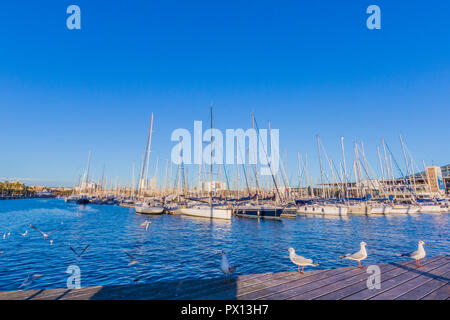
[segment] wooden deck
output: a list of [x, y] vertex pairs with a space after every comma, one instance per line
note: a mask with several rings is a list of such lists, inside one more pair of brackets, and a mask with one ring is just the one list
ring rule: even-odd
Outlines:
[[65, 289], [59, 289], [16, 291], [0, 292], [0, 300], [18, 299], [22, 300], [39, 299], [62, 300], [70, 299], [75, 300], [134, 299], [182, 299], [187, 300], [236, 299], [253, 300], [257, 299], [268, 300], [297, 299], [321, 299], [334, 300], [341, 299], [352, 300], [377, 299], [392, 300], [447, 300], [450, 296], [450, 256], [439, 256], [422, 260], [423, 268], [416, 268], [413, 261], [403, 261], [396, 263], [380, 264], [381, 276], [381, 289], [368, 289], [366, 283], [370, 274], [366, 272], [367, 268], [361, 269], [354, 267], [350, 267], [335, 269], [307, 271], [303, 275], [296, 272], [287, 272], [245, 275], [226, 281], [222, 278], [218, 279], [202, 280], [176, 281], [167, 283], [88, 287], [73, 290]]

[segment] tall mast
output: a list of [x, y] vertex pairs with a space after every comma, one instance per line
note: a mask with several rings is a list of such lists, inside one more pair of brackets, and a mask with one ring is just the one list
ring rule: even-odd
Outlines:
[[323, 177], [322, 162], [320, 150], [319, 137], [319, 135], [316, 135], [317, 141], [318, 152], [320, 168], [321, 179], [322, 191], [322, 197], [325, 197], [325, 190], [323, 182]]
[[343, 180], [345, 181], [345, 195], [347, 198], [347, 184], [348, 180], [346, 167], [346, 163], [344, 147], [344, 137], [341, 137], [341, 147], [343, 163], [343, 168], [344, 176]]
[[210, 148], [210, 205], [212, 206], [213, 187], [212, 180], [212, 172], [213, 166], [212, 162], [213, 154], [213, 106], [211, 103], [211, 132], [210, 143], [211, 147]]
[[152, 127], [153, 123], [153, 112], [151, 115], [151, 123], [147, 140], [146, 149], [145, 154], [144, 152], [144, 157], [142, 166], [141, 171], [139, 182], [138, 193], [138, 197], [140, 197], [143, 185], [143, 181], [145, 174], [145, 170], [146, 166], [147, 158], [149, 155], [149, 148], [151, 140]]

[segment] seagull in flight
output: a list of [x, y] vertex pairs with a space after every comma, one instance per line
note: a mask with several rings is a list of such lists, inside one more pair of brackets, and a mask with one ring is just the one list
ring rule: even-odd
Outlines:
[[49, 236], [50, 235], [55, 232], [59, 230], [57, 229], [58, 230], [54, 230], [49, 232], [44, 232], [39, 229], [31, 224], [30, 223], [30, 227], [38, 231], [43, 235], [45, 241]]
[[130, 262], [129, 262], [128, 266], [133, 265], [139, 262], [138, 260], [134, 259], [134, 257], [130, 254], [126, 252], [125, 253], [129, 258]]
[[[289, 253], [290, 260], [295, 264], [298, 265], [298, 270], [297, 272], [301, 272], [299, 273], [304, 274], [304, 267], [307, 266], [319, 266], [319, 264], [313, 263], [312, 259], [308, 259], [296, 254], [295, 251], [295, 249], [291, 247], [291, 248], [288, 249]], [[302, 270], [300, 271], [300, 266], [302, 266]]]
[[148, 220], [147, 220], [143, 222], [140, 226], [145, 228], [146, 232], [147, 231], [149, 227], [152, 222]]
[[25, 231], [25, 232], [21, 234], [21, 236], [26, 237], [28, 233], [28, 230]]
[[221, 269], [225, 276], [228, 274], [231, 274], [237, 270], [238, 265], [231, 265], [228, 260], [227, 256], [224, 251], [221, 251], [220, 253], [222, 258], [221, 261]]
[[86, 252], [90, 245], [88, 244], [79, 254], [74, 248], [70, 247], [69, 247], [72, 252], [76, 255], [77, 255], [78, 258], [82, 258], [80, 257]]
[[343, 256], [341, 256], [341, 258], [353, 260], [358, 262], [358, 266], [359, 268], [363, 268], [363, 267], [360, 262], [362, 260], [363, 260], [367, 258], [367, 252], [365, 247], [368, 245], [363, 241], [360, 244], [360, 250], [357, 252], [353, 254], [347, 254]]
[[398, 255], [407, 257], [411, 259], [414, 259], [418, 268], [422, 267], [424, 265], [420, 265], [420, 259], [423, 259], [426, 255], [426, 253], [423, 247], [423, 245], [427, 245], [428, 244], [421, 240], [419, 241], [418, 242], [418, 249], [415, 251], [409, 253], [403, 254]]
[[36, 274], [32, 275], [28, 275], [26, 279], [22, 282], [21, 286], [18, 287], [20, 288], [24, 288], [32, 284], [34, 280], [36, 280], [42, 277], [42, 275], [40, 274]]

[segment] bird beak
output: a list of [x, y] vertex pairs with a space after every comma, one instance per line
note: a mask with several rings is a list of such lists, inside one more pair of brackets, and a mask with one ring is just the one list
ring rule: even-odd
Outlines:
[[423, 243], [424, 245], [428, 245], [428, 243]]

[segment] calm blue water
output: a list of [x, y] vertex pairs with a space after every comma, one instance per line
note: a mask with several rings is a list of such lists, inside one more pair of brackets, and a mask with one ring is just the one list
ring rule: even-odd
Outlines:
[[[354, 265], [351, 261], [339, 259], [340, 255], [357, 251], [362, 240], [368, 243], [369, 256], [364, 265], [399, 260], [395, 253], [416, 250], [417, 240], [423, 240], [430, 244], [426, 248], [428, 256], [449, 254], [449, 214], [422, 214], [414, 216], [372, 217], [350, 217], [346, 219], [331, 219], [307, 217], [277, 221], [236, 218], [230, 222], [206, 220], [180, 216], [165, 216], [149, 217], [136, 215], [132, 209], [114, 206], [101, 206], [91, 205], [83, 207], [73, 204], [67, 204], [61, 199], [0, 201], [0, 259], [0, 290], [17, 290], [28, 275], [39, 274], [43, 275], [26, 289], [66, 287], [67, 267], [74, 264], [81, 268], [81, 286], [121, 284], [140, 283], [172, 280], [210, 278], [221, 276], [219, 251], [224, 249], [232, 263], [240, 265], [238, 274], [286, 271], [297, 270], [289, 260], [287, 248], [293, 246], [299, 254], [313, 258], [321, 264], [320, 268], [340, 267]], [[37, 231], [30, 228], [30, 223], [45, 231], [61, 229], [49, 237], [53, 240], [53, 246]], [[71, 246], [78, 251], [87, 245], [91, 245], [80, 261], [68, 247]], [[139, 263], [128, 267], [128, 258], [125, 252], [132, 254]], [[148, 231], [139, 225], [147, 219], [153, 221]], [[3, 234], [9, 232], [10, 236], [3, 240]], [[29, 236], [22, 237], [26, 229]]]

